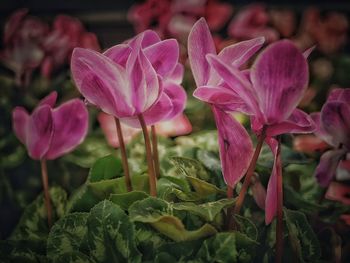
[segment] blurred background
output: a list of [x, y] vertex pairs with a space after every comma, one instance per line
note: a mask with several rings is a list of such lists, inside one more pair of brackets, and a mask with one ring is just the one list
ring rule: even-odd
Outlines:
[[[282, 38], [292, 39], [301, 50], [316, 46], [310, 57], [310, 85], [303, 100], [299, 106], [308, 112], [319, 111], [330, 90], [335, 87], [350, 88], [349, 23], [350, 1], [299, 1], [277, 1], [171, 0], [121, 1], [63, 0], [59, 1], [31, 0], [1, 0], [0, 7], [0, 156], [0, 239], [6, 238], [11, 232], [23, 210], [41, 190], [40, 165], [28, 157], [25, 149], [12, 133], [11, 114], [14, 107], [21, 105], [30, 111], [35, 107], [39, 100], [54, 90], [58, 92], [59, 103], [79, 95], [70, 78], [69, 65], [70, 56], [74, 47], [84, 47], [100, 51], [119, 43], [148, 28], [156, 30], [162, 38], [178, 38], [181, 50], [181, 61], [187, 66], [183, 83], [189, 97], [185, 114], [193, 127], [181, 133], [166, 134], [172, 137], [202, 130], [215, 129], [210, 110], [204, 104], [193, 99], [191, 95], [195, 87], [188, 66], [186, 54], [186, 44], [187, 36], [194, 22], [202, 16], [206, 18], [213, 35], [218, 51], [230, 44], [264, 35], [268, 44]], [[76, 151], [49, 163], [50, 185], [61, 185], [69, 194], [85, 181], [89, 168], [96, 159], [113, 152], [113, 143], [106, 141], [98, 111], [91, 107], [89, 137]]]

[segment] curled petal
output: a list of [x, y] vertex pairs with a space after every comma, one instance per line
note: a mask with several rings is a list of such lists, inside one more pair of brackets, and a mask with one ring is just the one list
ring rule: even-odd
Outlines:
[[185, 106], [187, 98], [187, 95], [185, 91], [182, 86], [175, 84], [176, 83], [166, 82], [168, 83], [164, 83], [164, 92], [170, 99], [172, 103], [172, 109], [169, 113], [165, 118], [164, 120], [169, 120], [173, 118], [184, 111]]
[[49, 105], [52, 109], [55, 106], [57, 98], [57, 93], [58, 92], [54, 91], [49, 94], [49, 95], [45, 97], [39, 102], [38, 106], [43, 105]]
[[103, 54], [108, 57], [113, 61], [118, 64], [124, 67], [125, 67], [127, 60], [132, 50], [129, 45], [123, 44], [119, 44], [121, 45], [116, 45], [106, 50]]
[[197, 87], [208, 84], [208, 82], [210, 75], [210, 66], [206, 59], [206, 54], [216, 54], [216, 49], [207, 24], [204, 18], [200, 18], [194, 25], [189, 35], [188, 40], [188, 54], [192, 72], [196, 83]]
[[85, 105], [80, 99], [74, 99], [70, 101], [63, 104], [57, 108], [52, 111], [53, 123], [53, 134], [50, 146], [45, 156], [46, 159], [54, 159], [59, 157], [66, 153], [71, 151], [83, 141], [87, 133], [88, 129], [88, 112]]
[[29, 155], [32, 158], [38, 160], [45, 158], [45, 155], [49, 148], [52, 139], [54, 127], [51, 107], [47, 105], [43, 105], [35, 109], [28, 121], [27, 127], [26, 142], [27, 147]]
[[287, 120], [280, 123], [268, 126], [266, 133], [267, 133], [267, 136], [276, 136], [281, 134], [290, 133], [310, 133], [314, 131], [315, 127], [314, 123], [312, 119], [309, 115], [302, 111], [298, 109], [295, 109], [291, 115]]
[[30, 117], [27, 111], [22, 107], [17, 107], [13, 110], [12, 115], [12, 123], [13, 129], [18, 139], [24, 144], [26, 144], [26, 133], [27, 127], [29, 120]]
[[342, 149], [337, 149], [339, 150], [331, 150], [326, 152], [322, 155], [319, 163], [317, 167], [315, 172], [315, 176], [319, 184], [323, 187], [327, 187], [335, 176], [336, 170], [340, 161], [344, 156], [346, 154], [346, 150]]
[[164, 78], [174, 71], [175, 68], [178, 63], [179, 53], [179, 47], [177, 41], [174, 39], [168, 39], [163, 41], [162, 41], [148, 47], [144, 49], [144, 53], [147, 58], [151, 63], [153, 67], [158, 74]]
[[219, 149], [222, 168], [224, 179], [227, 185], [234, 187], [239, 180], [243, 177], [246, 172], [252, 157], [253, 153], [253, 146], [250, 138], [247, 132], [242, 125], [233, 118], [230, 114], [226, 113], [214, 106], [213, 105], [212, 109], [214, 113], [216, 125], [218, 130]]
[[307, 62], [303, 55], [291, 41], [286, 40], [282, 40], [272, 44], [261, 53], [255, 62], [251, 74], [251, 80], [259, 102], [259, 106], [265, 117], [266, 124], [274, 124], [286, 120], [292, 113], [302, 98], [308, 82], [308, 67]]

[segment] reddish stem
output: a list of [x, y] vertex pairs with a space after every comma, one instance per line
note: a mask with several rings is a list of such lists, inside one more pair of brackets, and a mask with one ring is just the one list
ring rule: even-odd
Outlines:
[[276, 237], [276, 261], [277, 263], [281, 263], [282, 261], [283, 249], [283, 180], [282, 176], [281, 155], [281, 149], [280, 144], [281, 146], [280, 139], [278, 141], [278, 145], [276, 159], [276, 165], [278, 166], [275, 168], [280, 170], [277, 173], [277, 216]]
[[151, 196], [155, 196], [157, 195], [156, 188], [156, 179], [154, 167], [154, 163], [153, 161], [150, 140], [146, 124], [142, 114], [139, 114], [138, 117], [140, 124], [141, 125], [144, 137], [146, 151], [146, 155], [148, 166], [149, 180], [150, 190], [150, 194]]
[[42, 180], [44, 192], [44, 202], [46, 207], [47, 213], [48, 227], [51, 228], [52, 224], [52, 211], [50, 197], [49, 192], [48, 177], [46, 160], [42, 159], [41, 162], [41, 170]]
[[125, 180], [126, 187], [128, 192], [132, 191], [132, 185], [130, 176], [128, 163], [126, 150], [122, 132], [121, 126], [120, 122], [118, 118], [115, 118], [115, 121], [117, 130], [117, 134], [119, 142], [121, 154], [123, 170], [124, 170]]
[[158, 149], [157, 136], [156, 129], [154, 125], [152, 125], [151, 128], [151, 135], [152, 143], [153, 157], [155, 170], [156, 178], [158, 178], [160, 177], [160, 173], [159, 156]]
[[251, 177], [253, 176], [258, 158], [260, 154], [261, 149], [266, 136], [266, 131], [265, 127], [264, 127], [261, 134], [260, 134], [258, 138], [258, 142], [252, 159], [249, 166], [241, 189], [234, 208], [234, 213], [237, 214], [239, 213], [244, 201], [247, 190], [251, 181]]

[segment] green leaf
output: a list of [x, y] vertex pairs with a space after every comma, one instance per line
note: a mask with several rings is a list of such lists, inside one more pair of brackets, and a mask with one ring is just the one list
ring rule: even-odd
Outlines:
[[220, 263], [231, 262], [252, 262], [254, 257], [254, 250], [257, 244], [254, 240], [252, 240], [245, 235], [239, 232], [234, 232], [226, 233], [222, 232], [204, 241], [196, 257], [201, 262], [216, 262]]
[[189, 261], [194, 259], [196, 254], [204, 240], [200, 239], [198, 240], [179, 242], [172, 242], [164, 244], [158, 248], [156, 252], [157, 256], [155, 258], [155, 262], [160, 262], [158, 263], [164, 262], [164, 258], [170, 260], [170, 262], [189, 262]]
[[62, 254], [54, 260], [53, 259], [53, 263], [94, 263], [95, 261], [88, 256], [78, 251], [73, 251], [71, 252]]
[[204, 167], [199, 161], [192, 159], [184, 157], [171, 157], [170, 160], [179, 170], [183, 175], [188, 176], [199, 178], [203, 180], [208, 181], [210, 177], [210, 176]]
[[135, 240], [135, 233], [134, 226], [130, 221], [128, 217], [122, 209], [117, 205], [107, 200], [105, 200], [96, 205], [90, 212], [87, 222], [88, 231], [86, 237], [90, 255], [96, 262], [141, 262], [141, 255], [136, 247]]
[[214, 185], [202, 180], [195, 177], [189, 176], [187, 176], [187, 178], [191, 184], [197, 194], [198, 194], [202, 197], [205, 198], [211, 195], [216, 194], [220, 194], [224, 196], [226, 195], [226, 192], [220, 189]]
[[109, 198], [109, 200], [118, 205], [123, 209], [126, 210], [130, 209], [129, 208], [134, 202], [145, 199], [146, 198], [150, 196], [144, 192], [138, 191], [131, 191], [131, 192], [119, 194], [111, 194]]
[[64, 217], [57, 222], [52, 228], [49, 235], [47, 242], [47, 256], [52, 260], [54, 260], [66, 253], [71, 253], [79, 250], [82, 241], [87, 232], [87, 228], [86, 224], [89, 213], [73, 213]]
[[180, 219], [172, 215], [172, 208], [169, 203], [157, 198], [150, 197], [141, 201], [137, 201], [130, 207], [129, 211], [129, 215], [132, 221], [135, 221], [150, 224], [161, 233], [175, 241], [183, 241], [194, 240], [212, 235], [217, 232], [215, 228], [208, 224], [203, 225], [202, 227], [196, 230], [190, 231], [186, 230], [185, 227]]
[[27, 263], [36, 262], [46, 262], [45, 257], [45, 250], [46, 240], [5, 240], [7, 241], [0, 240], [0, 256], [1, 262], [16, 263], [29, 262]]
[[194, 203], [188, 202], [179, 203], [175, 203], [172, 205], [173, 209], [178, 210], [186, 211], [194, 214], [199, 216], [208, 222], [212, 222], [216, 217], [223, 209], [228, 207], [234, 204], [235, 200], [233, 199], [223, 199], [217, 201], [205, 203], [199, 205]]
[[111, 179], [122, 175], [122, 167], [121, 160], [113, 155], [108, 155], [97, 160], [94, 164], [90, 170], [89, 176], [88, 180], [91, 182], [97, 182], [103, 180]]
[[255, 241], [257, 241], [258, 235], [258, 230], [255, 224], [249, 219], [243, 216], [237, 214], [235, 215], [234, 216], [235, 222], [238, 226], [239, 232], [241, 232], [246, 235], [251, 239]]
[[[46, 238], [49, 232], [47, 221], [47, 213], [46, 208], [44, 204], [44, 199], [43, 194], [40, 194], [24, 211], [19, 222], [10, 237], [11, 240], [41, 240]], [[49, 192], [51, 197], [52, 211], [53, 221], [54, 221], [63, 216], [65, 212], [66, 208], [67, 198], [66, 192], [61, 188], [57, 187], [51, 187]]]
[[305, 215], [300, 212], [287, 209], [284, 209], [284, 215], [288, 231], [289, 237], [290, 242], [294, 252], [298, 258], [302, 262], [314, 262], [318, 260], [320, 256], [320, 245], [318, 240], [316, 236], [308, 222]]

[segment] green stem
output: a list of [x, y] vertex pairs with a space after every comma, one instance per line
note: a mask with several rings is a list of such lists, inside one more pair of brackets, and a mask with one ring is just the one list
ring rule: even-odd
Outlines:
[[47, 212], [48, 227], [51, 228], [52, 224], [52, 211], [50, 197], [49, 193], [48, 176], [46, 160], [42, 158], [41, 163], [41, 170], [42, 180], [44, 192], [44, 200]]
[[124, 172], [125, 177], [125, 181], [126, 187], [128, 192], [132, 191], [132, 185], [130, 176], [128, 163], [126, 149], [123, 137], [120, 121], [118, 118], [115, 118], [115, 121], [117, 130], [117, 134], [120, 147], [121, 156], [122, 160], [122, 164]]
[[156, 129], [154, 125], [152, 125], [151, 128], [152, 147], [153, 153], [153, 157], [155, 170], [156, 178], [158, 178], [160, 177], [160, 173], [159, 156], [158, 149], [157, 136]]
[[154, 167], [154, 163], [153, 161], [150, 140], [146, 124], [144, 118], [142, 114], [139, 114], [138, 117], [143, 132], [145, 144], [147, 162], [148, 164], [149, 181], [150, 189], [150, 194], [151, 196], [155, 196], [157, 195], [156, 188], [156, 179]]
[[249, 166], [241, 189], [234, 208], [234, 213], [237, 214], [239, 213], [244, 201], [247, 190], [251, 181], [251, 177], [253, 176], [258, 158], [264, 141], [266, 137], [266, 128], [264, 127], [261, 134], [260, 134], [258, 138], [258, 142], [252, 159]]

